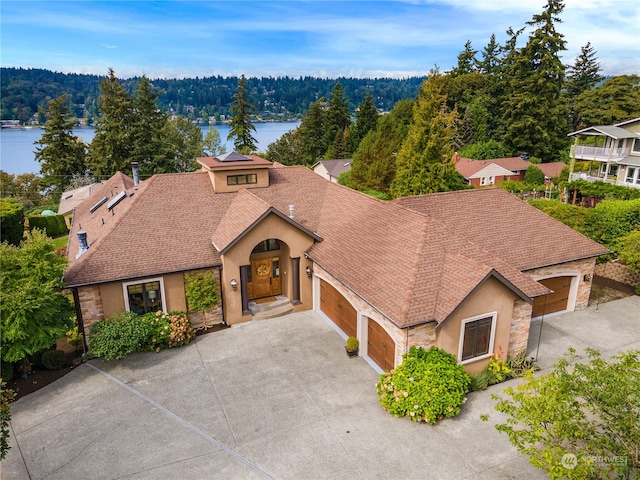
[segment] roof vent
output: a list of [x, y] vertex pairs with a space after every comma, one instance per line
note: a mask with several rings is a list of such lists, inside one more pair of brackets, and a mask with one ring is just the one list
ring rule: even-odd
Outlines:
[[289, 205], [289, 218], [294, 219], [294, 205]]
[[89, 245], [87, 241], [87, 235], [86, 231], [79, 231], [78, 230], [77, 235], [79, 246], [78, 252], [75, 258], [77, 259], [89, 249]]

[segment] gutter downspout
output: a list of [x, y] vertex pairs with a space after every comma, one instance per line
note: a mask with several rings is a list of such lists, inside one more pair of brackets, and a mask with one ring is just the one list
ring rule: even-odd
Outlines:
[[83, 355], [88, 352], [87, 338], [87, 332], [85, 331], [83, 318], [80, 306], [79, 294], [77, 288], [72, 288], [73, 299], [76, 312], [76, 319], [78, 327], [78, 330], [82, 332]]

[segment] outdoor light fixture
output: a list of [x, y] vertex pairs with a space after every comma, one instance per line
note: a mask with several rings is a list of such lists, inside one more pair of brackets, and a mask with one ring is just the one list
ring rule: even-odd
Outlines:
[[234, 291], [237, 289], [238, 283], [235, 278], [232, 278], [230, 282], [231, 286]]
[[312, 270], [311, 266], [307, 266], [306, 269], [306, 273], [309, 278], [311, 278], [313, 270]]
[[155, 301], [156, 297], [156, 291], [154, 290], [148, 292], [148, 297], [151, 301]]
[[591, 281], [591, 277], [592, 278], [590, 274], [585, 274], [583, 277], [584, 282], [588, 282]]

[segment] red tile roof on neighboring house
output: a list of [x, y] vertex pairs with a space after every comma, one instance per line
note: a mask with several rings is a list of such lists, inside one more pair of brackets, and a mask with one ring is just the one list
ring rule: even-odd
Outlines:
[[[118, 172], [76, 211], [69, 252], [70, 265], [64, 279], [68, 286], [109, 282], [220, 265], [220, 254], [269, 210], [288, 218], [290, 205], [294, 206], [294, 222], [318, 240], [307, 252], [308, 256], [374, 308], [401, 327], [432, 321], [442, 323], [486, 278], [495, 277], [526, 300], [550, 291], [519, 270], [544, 264], [602, 254], [605, 249], [501, 190], [475, 190], [415, 197], [385, 202], [325, 180], [305, 167], [285, 167], [275, 163], [269, 173], [270, 187], [215, 194], [207, 172], [157, 175], [135, 187], [130, 178]], [[88, 209], [105, 194], [112, 196], [124, 188], [126, 197], [110, 213], [105, 203], [92, 213]], [[76, 234], [80, 226], [87, 232], [90, 249], [77, 259], [78, 245]], [[541, 238], [547, 241], [542, 245], [537, 245]]]

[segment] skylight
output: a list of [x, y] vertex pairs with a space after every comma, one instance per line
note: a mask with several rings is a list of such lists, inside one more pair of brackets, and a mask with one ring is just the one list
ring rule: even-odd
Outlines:
[[96, 210], [108, 200], [109, 199], [105, 196], [90, 208], [90, 213], [92, 213]]
[[110, 210], [116, 205], [124, 198], [126, 197], [126, 191], [122, 191], [114, 197], [107, 205], [108, 210]]

